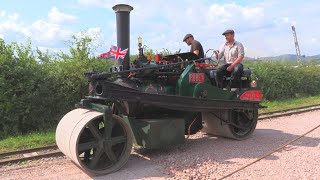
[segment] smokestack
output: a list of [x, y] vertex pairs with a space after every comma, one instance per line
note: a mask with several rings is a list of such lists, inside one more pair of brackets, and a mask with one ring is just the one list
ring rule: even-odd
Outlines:
[[124, 49], [128, 48], [128, 50], [127, 54], [122, 62], [118, 61], [120, 62], [118, 63], [123, 65], [123, 70], [128, 70], [130, 67], [130, 11], [134, 10], [133, 9], [133, 7], [129, 5], [125, 4], [118, 4], [112, 7], [116, 14], [117, 37], [117, 46]]

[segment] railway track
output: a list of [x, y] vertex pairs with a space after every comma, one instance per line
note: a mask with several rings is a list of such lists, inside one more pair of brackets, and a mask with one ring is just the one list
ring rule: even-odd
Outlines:
[[294, 114], [298, 114], [302, 113], [316, 110], [320, 110], [320, 104], [316, 104], [314, 105], [306, 106], [295, 108], [288, 109], [286, 110], [276, 111], [265, 113], [260, 113], [259, 115], [259, 119], [257, 120], [262, 120], [266, 119], [279, 117], [292, 115]]
[[0, 166], [5, 165], [7, 165], [24, 161], [41, 159], [42, 158], [54, 157], [58, 156], [62, 156], [63, 154], [61, 153], [56, 145], [49, 145], [51, 146], [47, 146], [29, 149], [14, 151], [10, 152], [0, 153]]
[[[0, 153], [0, 166], [7, 165], [20, 162], [31, 160], [35, 160], [39, 159], [52, 157], [63, 156], [63, 154], [61, 153], [56, 145], [49, 145], [51, 146], [47, 146], [29, 149], [14, 151], [10, 152]], [[280, 111], [276, 111], [268, 113], [261, 113], [259, 116], [259, 120], [261, 120], [280, 117], [303, 113], [316, 110], [320, 110], [320, 104], [315, 104], [317, 105], [307, 106]]]

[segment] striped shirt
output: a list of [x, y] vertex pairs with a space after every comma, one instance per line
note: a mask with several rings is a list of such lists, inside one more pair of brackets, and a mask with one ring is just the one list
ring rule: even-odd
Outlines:
[[223, 56], [226, 63], [229, 64], [233, 63], [238, 57], [243, 56], [244, 56], [244, 48], [241, 42], [234, 41], [233, 45], [230, 47], [228, 43], [224, 43], [221, 47], [219, 51], [218, 59], [221, 59]]

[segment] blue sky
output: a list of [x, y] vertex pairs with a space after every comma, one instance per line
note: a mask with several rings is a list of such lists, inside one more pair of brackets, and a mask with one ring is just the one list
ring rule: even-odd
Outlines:
[[153, 49], [158, 50], [164, 48], [174, 51], [179, 50], [188, 51], [189, 47], [181, 41], [185, 33], [192, 33], [203, 45], [205, 49], [213, 48], [218, 49], [225, 40], [221, 33], [226, 29], [233, 28], [236, 32], [236, 39], [244, 44], [247, 56], [256, 57], [295, 53], [291, 26], [295, 24], [302, 54], [311, 55], [320, 54], [319, 32], [320, 28], [320, 1], [316, 0], [303, 1], [297, 0], [285, 0], [279, 1], [273, 0], [263, 1], [245, 0], [237, 1], [193, 0], [175, 1], [159, 0], [155, 1], [147, 0], [74, 0], [64, 1], [60, 0], [50, 1], [31, 0], [27, 1], [15, 0], [0, 0], [0, 35], [6, 42], [15, 41], [24, 43], [29, 36], [33, 45], [43, 50], [48, 49], [52, 51], [62, 50], [66, 51], [65, 43], [73, 34], [80, 36], [80, 32], [86, 32], [87, 35], [98, 38], [96, 43], [102, 45], [97, 50], [97, 54], [108, 49], [110, 45], [116, 44], [115, 15], [111, 7], [118, 3], [126, 3], [131, 5], [135, 8], [131, 13], [131, 52], [136, 53], [137, 36], [142, 36], [144, 44]]

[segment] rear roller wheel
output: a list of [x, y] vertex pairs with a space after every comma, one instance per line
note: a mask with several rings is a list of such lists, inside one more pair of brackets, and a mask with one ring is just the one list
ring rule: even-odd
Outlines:
[[242, 140], [246, 139], [252, 134], [256, 127], [258, 118], [258, 111], [259, 110], [255, 109], [254, 110], [236, 111], [232, 110], [228, 110], [222, 111], [224, 110], [214, 112], [206, 113], [203, 114], [203, 119], [205, 123], [203, 131], [209, 133], [207, 134], [211, 134], [225, 137], [238, 140]]
[[231, 111], [231, 124], [229, 124], [225, 129], [225, 133], [223, 134], [227, 137], [239, 140], [243, 140], [248, 138], [253, 132], [255, 129], [257, 124], [258, 114], [258, 110], [248, 110], [244, 111]]
[[57, 145], [61, 151], [82, 169], [91, 174], [107, 174], [118, 170], [127, 162], [131, 152], [133, 140], [133, 136], [131, 128], [128, 125], [120, 116], [114, 115], [105, 122], [104, 123], [103, 114], [98, 112], [84, 109], [76, 109], [64, 116], [57, 127], [56, 136]]

